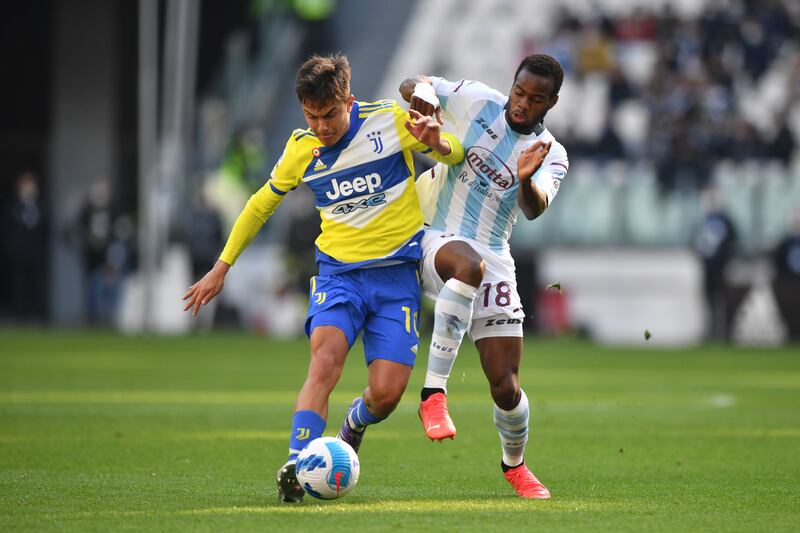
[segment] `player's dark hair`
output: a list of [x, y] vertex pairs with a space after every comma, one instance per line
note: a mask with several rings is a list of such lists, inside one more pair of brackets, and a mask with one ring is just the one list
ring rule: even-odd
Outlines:
[[564, 75], [563, 70], [559, 62], [549, 55], [539, 54], [533, 54], [524, 58], [520, 64], [515, 74], [515, 80], [523, 68], [534, 74], [544, 77], [548, 77], [552, 79], [554, 88], [551, 97], [558, 94], [562, 84]]
[[321, 107], [336, 102], [346, 101], [350, 95], [350, 77], [351, 73], [347, 56], [338, 53], [328, 56], [314, 55], [304, 62], [298, 71], [296, 79], [296, 93], [301, 103]]

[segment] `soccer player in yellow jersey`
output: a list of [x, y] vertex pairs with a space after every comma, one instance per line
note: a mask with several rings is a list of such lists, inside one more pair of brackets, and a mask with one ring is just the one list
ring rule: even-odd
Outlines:
[[189, 289], [184, 298], [194, 315], [220, 291], [229, 268], [277, 207], [285, 194], [303, 182], [314, 191], [323, 229], [316, 243], [319, 275], [311, 279], [310, 300], [305, 329], [310, 338], [311, 356], [307, 377], [299, 393], [293, 418], [288, 460], [278, 473], [278, 495], [281, 502], [300, 502], [305, 492], [296, 479], [296, 456], [310, 441], [321, 436], [326, 425], [329, 395], [339, 379], [347, 354], [361, 331], [368, 371], [368, 385], [363, 395], [350, 404], [338, 436], [358, 450], [366, 427], [385, 419], [397, 405], [410, 377], [418, 346], [417, 322], [420, 300], [418, 269], [423, 222], [415, 186], [411, 150], [429, 153], [437, 160], [453, 165], [463, 160], [463, 149], [453, 135], [441, 134], [438, 122], [412, 111], [413, 118], [392, 99], [372, 103], [356, 102], [349, 89], [350, 67], [345, 56], [336, 55], [328, 57], [313, 56], [301, 66], [296, 78], [296, 89], [309, 129], [294, 131], [265, 185], [251, 197], [234, 226], [224, 250], [211, 271]]

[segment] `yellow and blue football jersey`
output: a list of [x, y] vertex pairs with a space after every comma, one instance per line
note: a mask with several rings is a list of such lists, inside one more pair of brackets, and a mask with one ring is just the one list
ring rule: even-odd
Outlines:
[[277, 207], [285, 194], [303, 182], [313, 190], [321, 219], [321, 233], [316, 242], [320, 275], [335, 274], [382, 260], [411, 261], [419, 259], [423, 220], [415, 186], [412, 150], [427, 153], [441, 162], [455, 164], [463, 160], [463, 148], [454, 136], [444, 133], [452, 148], [450, 155], [441, 156], [421, 143], [408, 132], [404, 125], [409, 114], [393, 100], [382, 100], [372, 103], [354, 102], [350, 117], [350, 128], [334, 146], [324, 146], [310, 130], [295, 130], [265, 185], [251, 197], [237, 221], [219, 259], [231, 265]]

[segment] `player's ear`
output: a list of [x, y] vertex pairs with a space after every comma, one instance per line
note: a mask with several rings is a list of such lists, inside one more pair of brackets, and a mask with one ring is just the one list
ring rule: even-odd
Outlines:
[[351, 94], [347, 100], [346, 102], [347, 106], [346, 108], [348, 113], [352, 111], [353, 104], [355, 99], [354, 95]]
[[559, 96], [558, 94], [551, 96], [551, 101], [548, 107], [548, 110], [554, 107], [558, 101], [559, 100]]

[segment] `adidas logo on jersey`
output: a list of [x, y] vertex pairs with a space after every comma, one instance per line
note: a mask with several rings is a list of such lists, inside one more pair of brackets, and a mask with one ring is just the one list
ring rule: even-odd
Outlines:
[[315, 172], [318, 172], [327, 168], [327, 166], [319, 159], [318, 159], [315, 164], [313, 168]]
[[379, 173], [371, 173], [363, 177], [357, 177], [350, 181], [342, 181], [340, 184], [335, 178], [330, 182], [334, 190], [325, 192], [326, 196], [331, 200], [335, 200], [341, 197], [347, 197], [354, 193], [359, 193], [367, 191], [372, 194], [382, 183]]

